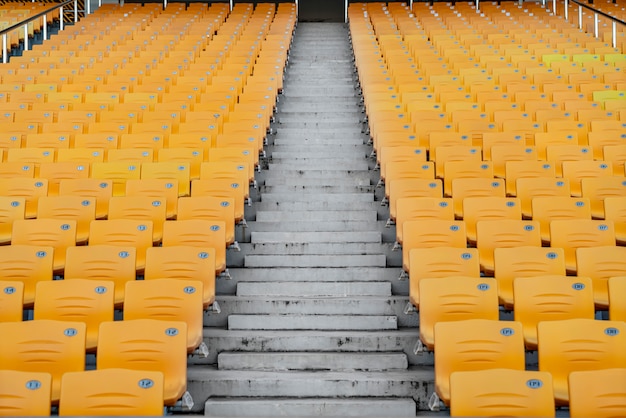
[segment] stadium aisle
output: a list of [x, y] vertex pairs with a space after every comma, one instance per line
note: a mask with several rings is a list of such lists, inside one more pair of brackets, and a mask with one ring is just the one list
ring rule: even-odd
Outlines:
[[432, 356], [417, 357], [410, 353], [416, 338], [417, 315], [404, 315], [402, 311], [407, 302], [408, 284], [398, 280], [399, 268], [387, 268], [391, 243], [383, 239], [384, 221], [380, 202], [375, 199], [375, 185], [378, 180], [363, 127], [347, 25], [327, 23], [299, 23], [295, 36], [277, 115], [277, 134], [267, 150], [269, 167], [258, 175], [261, 201], [253, 203], [257, 220], [247, 222], [251, 243], [241, 243], [246, 268], [231, 268], [232, 282], [218, 282], [218, 298], [223, 314], [213, 318], [205, 332], [212, 354], [208, 361], [216, 366], [195, 365], [189, 368], [189, 387], [197, 406], [210, 416], [348, 416], [414, 416], [418, 410], [425, 410], [428, 396], [433, 392]]

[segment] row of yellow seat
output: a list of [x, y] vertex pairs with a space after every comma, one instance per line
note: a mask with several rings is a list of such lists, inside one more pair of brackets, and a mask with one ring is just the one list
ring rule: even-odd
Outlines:
[[[496, 415], [555, 416], [555, 406], [569, 405], [571, 417], [581, 417], [601, 406], [604, 416], [625, 414], [622, 401], [626, 387], [611, 387], [593, 394], [576, 391], [577, 371], [617, 368], [611, 376], [626, 377], [626, 357], [623, 352], [626, 268], [624, 247], [617, 245], [615, 229], [623, 230], [626, 184], [621, 157], [602, 159], [611, 146], [623, 147], [620, 92], [615, 90], [625, 81], [621, 67], [622, 52], [596, 40], [534, 5], [514, 6], [481, 3], [480, 15], [469, 4], [415, 3], [412, 11], [400, 3], [351, 4], [349, 13], [353, 43], [370, 133], [390, 209], [389, 227], [395, 223], [397, 244], [402, 246], [403, 270], [409, 275], [410, 301], [406, 311], [419, 310], [419, 341], [416, 351], [435, 350], [435, 391], [429, 405], [435, 410], [441, 402], [450, 406], [451, 416]], [[539, 351], [539, 372], [525, 362], [526, 349]], [[599, 133], [598, 127], [608, 119], [616, 124], [616, 133]], [[593, 354], [571, 342], [580, 339], [599, 347]], [[514, 321], [501, 321], [501, 306], [514, 311]], [[610, 320], [595, 321], [596, 309], [609, 310]], [[606, 176], [594, 174], [586, 165], [602, 166]], [[595, 135], [607, 137], [610, 143], [596, 142]]]

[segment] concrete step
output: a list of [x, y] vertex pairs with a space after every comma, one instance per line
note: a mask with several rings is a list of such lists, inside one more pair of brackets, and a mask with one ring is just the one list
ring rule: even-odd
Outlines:
[[271, 170], [277, 168], [284, 170], [290, 170], [288, 169], [305, 171], [308, 169], [313, 169], [317, 170], [322, 169], [329, 171], [362, 170], [368, 170], [369, 166], [369, 162], [365, 158], [349, 159], [333, 158], [315, 159], [307, 157], [302, 158], [292, 158], [280, 161], [280, 163], [269, 163], [269, 169]]
[[305, 282], [312, 281], [336, 282], [341, 281], [396, 281], [402, 270], [401, 268], [361, 267], [337, 268], [316, 267], [306, 268], [285, 267], [283, 268], [260, 268], [256, 269], [246, 268], [237, 268], [229, 269], [232, 277], [230, 282], [234, 283], [239, 282], [251, 282], [260, 281], [264, 282], [273, 281], [301, 281]]
[[261, 222], [249, 223], [248, 227], [248, 231], [253, 232], [338, 232], [364, 232], [376, 230], [376, 225], [366, 221], [352, 221], [347, 220], [343, 221], [330, 221], [326, 222], [320, 221], [284, 222], [277, 221], [273, 222]]
[[303, 186], [304, 185], [289, 185], [267, 186], [261, 186], [259, 189], [262, 194], [269, 193], [305, 193], [309, 194], [330, 193], [334, 194], [355, 193], [374, 193], [376, 185], [335, 185], [334, 179], [327, 179], [325, 183], [320, 184]]
[[350, 202], [353, 206], [361, 203], [365, 203], [374, 201], [374, 195], [370, 193], [318, 193], [312, 194], [304, 192], [298, 193], [278, 193], [264, 193], [262, 196], [262, 202], [270, 203], [275, 202], [281, 203], [294, 202], [305, 202], [309, 203], [318, 202], [329, 203], [346, 202]]
[[305, 370], [311, 371], [316, 370], [325, 371], [329, 370], [336, 371], [379, 371], [402, 370], [408, 368], [407, 356], [402, 353], [322, 353], [299, 352], [279, 353], [251, 353], [227, 352], [218, 354], [218, 370], [282, 371]]
[[312, 298], [290, 297], [280, 297], [276, 296], [269, 299], [263, 296], [252, 296], [248, 297], [218, 294], [216, 298], [222, 310], [220, 315], [206, 314], [204, 320], [204, 326], [209, 327], [226, 327], [228, 323], [228, 316], [235, 314], [272, 314], [278, 312], [285, 314], [300, 314], [311, 315], [321, 313], [332, 315], [375, 315], [396, 316], [399, 327], [411, 327], [418, 330], [419, 324], [419, 317], [417, 313], [405, 315], [403, 311], [408, 301], [408, 296], [363, 296]]
[[373, 211], [360, 211], [356, 210], [351, 212], [321, 211], [314, 212], [300, 211], [285, 212], [271, 211], [257, 211], [256, 216], [256, 222], [321, 222], [323, 223], [335, 221], [352, 221], [377, 222], [377, 212]]
[[297, 398], [310, 397], [329, 397], [333, 398], [366, 397], [413, 398], [421, 409], [426, 409], [427, 399], [433, 391], [434, 381], [434, 371], [421, 368], [411, 368], [407, 370], [386, 372], [306, 372], [276, 372], [223, 370], [211, 370], [204, 367], [189, 367], [188, 372], [188, 389], [196, 404], [196, 411], [204, 408], [204, 402], [213, 397], [293, 397]]
[[[267, 176], [262, 180], [260, 176], [258, 178], [259, 184], [272, 187], [281, 185], [286, 186], [299, 186], [303, 187], [312, 186], [317, 186], [323, 184], [328, 181], [328, 177], [321, 177], [315, 178], [311, 173], [307, 177], [298, 175], [296, 177], [297, 171], [286, 171], [282, 173], [290, 176], [285, 178], [283, 175], [278, 175], [274, 172], [271, 173], [267, 172]], [[372, 182], [369, 174], [364, 171], [360, 173], [355, 172], [344, 178], [338, 179], [333, 179], [333, 184], [338, 186], [340, 185], [349, 186], [371, 186]]]
[[301, 142], [302, 134], [306, 134], [305, 138], [308, 137], [318, 137], [330, 139], [332, 138], [341, 139], [364, 139], [364, 134], [358, 129], [356, 129], [352, 126], [345, 128], [326, 128], [322, 126], [317, 129], [313, 132], [304, 130], [298, 127], [281, 126], [277, 125], [278, 133], [275, 141], [286, 137], [297, 138], [301, 140], [300, 144], [310, 145], [309, 141], [305, 143]]
[[358, 150], [353, 147], [349, 149], [333, 146], [324, 146], [323, 149], [315, 150], [305, 150], [301, 148], [296, 148], [283, 145], [271, 151], [270, 155], [273, 161], [286, 159], [289, 160], [300, 159], [304, 158], [311, 159], [337, 159], [341, 157], [347, 160], [352, 159], [356, 160], [363, 159], [371, 154], [368, 146], [362, 146], [363, 148]]
[[289, 128], [312, 129], [322, 128], [333, 129], [339, 128], [340, 129], [352, 129], [354, 133], [361, 132], [362, 123], [359, 121], [345, 121], [341, 119], [333, 120], [327, 120], [320, 118], [316, 120], [309, 120], [309, 121], [297, 119], [291, 120], [279, 120], [278, 128], [280, 133], [281, 127]]
[[304, 417], [318, 417], [322, 416], [335, 417], [404, 417], [415, 416], [416, 410], [416, 402], [410, 398], [356, 398], [352, 397], [347, 399], [325, 398], [269, 398], [263, 399], [249, 398], [245, 399], [239, 398], [235, 399], [227, 398], [210, 398], [205, 404], [204, 415], [212, 417], [277, 417], [281, 416]]
[[195, 356], [188, 360], [189, 364], [209, 365], [217, 363], [217, 354], [226, 351], [257, 352], [287, 352], [291, 351], [306, 352], [402, 352], [408, 355], [410, 364], [415, 365], [433, 365], [433, 358], [432, 354], [415, 355], [412, 350], [418, 338], [418, 332], [416, 326], [394, 330], [374, 331], [365, 331], [343, 330], [339, 331], [305, 330], [272, 330], [268, 331], [260, 330], [230, 330], [223, 328], [204, 328], [204, 340], [209, 349], [209, 356], [205, 359], [201, 359]]
[[245, 267], [254, 268], [281, 267], [314, 267], [323, 266], [328, 268], [335, 267], [386, 267], [386, 256], [382, 254], [378, 255], [247, 255], [244, 262]]
[[254, 243], [368, 243], [381, 243], [381, 233], [373, 231], [366, 231], [364, 232], [273, 232], [251, 232], [251, 242]]
[[275, 152], [288, 153], [299, 153], [300, 157], [319, 154], [331, 155], [336, 157], [341, 156], [355, 156], [365, 154], [369, 155], [371, 153], [372, 147], [365, 144], [348, 144], [339, 142], [330, 146], [326, 145], [304, 144], [283, 144], [279, 146], [277, 144], [270, 150], [266, 150], [270, 155], [274, 155]]
[[299, 127], [295, 129], [290, 129], [289, 133], [282, 132], [284, 128], [280, 127], [279, 132], [274, 141], [274, 145], [277, 146], [291, 145], [295, 144], [299, 145], [303, 144], [331, 146], [340, 145], [362, 145], [366, 142], [362, 134], [353, 129], [349, 134], [327, 133], [329, 134], [312, 132], [308, 129]]
[[[276, 254], [287, 255], [333, 255], [356, 254], [368, 255], [381, 254], [386, 254], [392, 249], [393, 243], [292, 243], [258, 243], [254, 244], [246, 243], [239, 243], [241, 250], [244, 254], [265, 255], [272, 255]], [[312, 214], [317, 212], [311, 212]]]
[[357, 315], [308, 315], [296, 314], [274, 315], [270, 314], [266, 315], [257, 314], [247, 315], [240, 315], [237, 314], [228, 316], [228, 330], [329, 330], [333, 331], [338, 330], [366, 330], [370, 331], [391, 330], [397, 329], [397, 318], [393, 316]]
[[381, 206], [380, 202], [360, 202], [356, 203], [348, 201], [339, 201], [335, 202], [323, 201], [299, 201], [295, 202], [291, 201], [279, 201], [275, 200], [270, 202], [262, 200], [264, 201], [254, 203], [255, 207], [259, 210], [304, 211], [314, 211], [319, 210], [326, 211], [330, 210], [335, 211], [350, 211], [354, 210], [355, 206], [362, 207], [366, 210], [379, 209]]
[[334, 170], [330, 171], [323, 169], [314, 169], [305, 171], [297, 169], [282, 169], [278, 163], [272, 169], [264, 170], [257, 177], [257, 181], [263, 178], [276, 184], [300, 184], [292, 182], [303, 180], [314, 180], [316, 184], [325, 184], [331, 177], [333, 182], [348, 182], [352, 179], [352, 183], [362, 184], [367, 181], [372, 182], [372, 176], [377, 180], [378, 176], [373, 176], [373, 172], [366, 170]]
[[353, 282], [314, 282], [290, 281], [277, 282], [274, 281], [270, 282], [242, 282], [238, 284], [237, 291], [237, 296], [243, 297], [258, 296], [264, 296], [269, 298], [297, 296], [302, 298], [343, 297], [372, 296], [391, 296], [391, 284], [385, 281], [375, 282], [371, 281]]

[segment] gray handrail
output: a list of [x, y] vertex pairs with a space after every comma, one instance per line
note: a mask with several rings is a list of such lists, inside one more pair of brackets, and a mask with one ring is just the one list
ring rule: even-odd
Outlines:
[[29, 50], [28, 33], [28, 24], [33, 21], [42, 17], [43, 17], [43, 39], [47, 40], [47, 20], [46, 15], [51, 12], [57, 9], [60, 9], [60, 29], [62, 30], [64, 25], [63, 12], [63, 7], [71, 3], [74, 3], [74, 22], [78, 22], [78, 5], [77, 0], [66, 0], [60, 3], [55, 3], [54, 6], [31, 16], [19, 22], [4, 29], [0, 30], [0, 34], [2, 37], [2, 63], [8, 63], [8, 57], [7, 34], [22, 27], [24, 28], [24, 49]]
[[[569, 1], [577, 5], [578, 5], [578, 21], [579, 29], [583, 29], [583, 8], [592, 11], [594, 15], [594, 37], [599, 38], [599, 16], [608, 19], [612, 22], [612, 47], [617, 48], [617, 23], [626, 27], [626, 21], [619, 19], [578, 0], [564, 0], [564, 16], [567, 21], [569, 18]], [[557, 10], [557, 1], [553, 0], [553, 12], [556, 16]]]

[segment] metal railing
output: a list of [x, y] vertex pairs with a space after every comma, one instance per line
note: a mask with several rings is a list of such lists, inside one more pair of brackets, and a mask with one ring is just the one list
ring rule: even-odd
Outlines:
[[24, 33], [24, 50], [29, 50], [29, 37], [28, 24], [40, 18], [43, 18], [42, 31], [43, 40], [48, 39], [47, 28], [47, 14], [55, 10], [60, 9], [60, 29], [63, 30], [64, 24], [64, 7], [72, 3], [74, 4], [74, 23], [78, 22], [78, 5], [77, 0], [66, 0], [60, 3], [54, 3], [54, 6], [42, 11], [4, 29], [0, 30], [0, 34], [2, 37], [2, 63], [8, 63], [8, 54], [7, 35], [12, 32], [18, 30], [23, 27]]
[[[612, 23], [612, 47], [617, 48], [617, 25], [626, 26], [626, 22], [593, 7], [578, 0], [564, 0], [564, 18], [569, 21], [569, 1], [577, 5], [578, 5], [578, 23], [579, 29], [583, 29], [583, 8], [593, 12], [594, 18], [594, 36], [599, 39], [599, 18], [602, 17], [611, 21]], [[552, 11], [556, 16], [557, 12], [557, 0], [553, 0], [552, 5]]]

